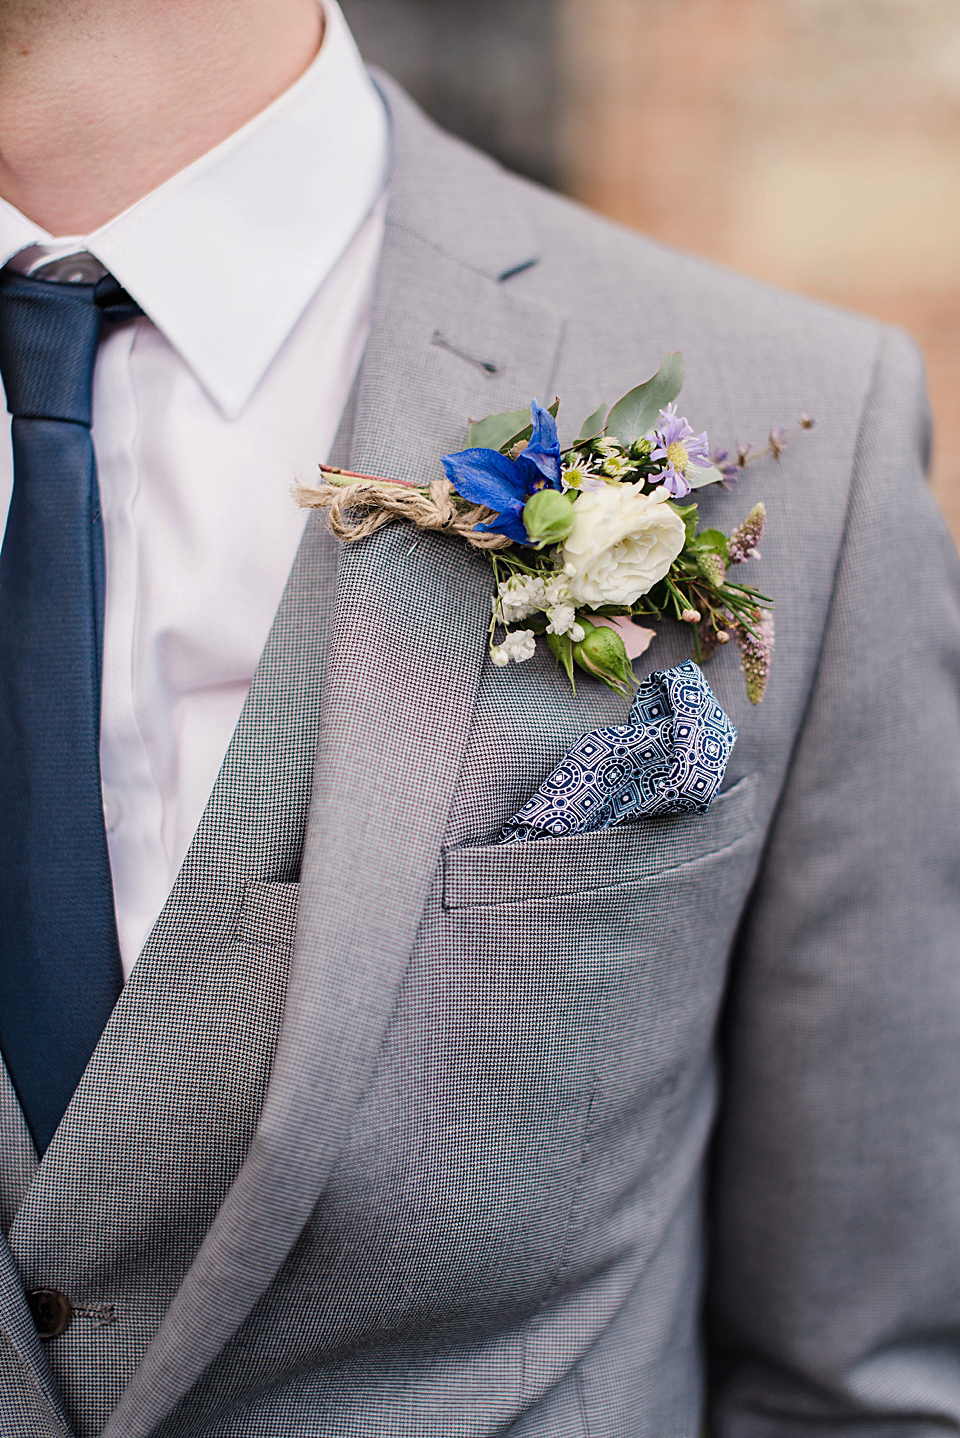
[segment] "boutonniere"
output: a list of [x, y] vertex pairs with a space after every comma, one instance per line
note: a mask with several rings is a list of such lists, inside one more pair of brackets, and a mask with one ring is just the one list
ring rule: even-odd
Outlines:
[[[772, 430], [767, 447], [757, 453], [742, 447], [732, 462], [726, 452], [711, 451], [706, 433], [697, 434], [675, 407], [684, 380], [681, 355], [667, 354], [658, 373], [611, 406], [603, 406], [586, 420], [575, 442], [561, 449], [556, 422], [559, 404], [494, 415], [469, 425], [468, 449], [442, 457], [445, 476], [423, 486], [323, 467], [324, 483], [295, 490], [301, 505], [327, 509], [334, 534], [347, 542], [365, 537], [394, 517], [421, 528], [452, 533], [489, 554], [494, 581], [489, 642], [491, 662], [501, 666], [531, 658], [541, 637], [574, 686], [576, 667], [628, 697], [636, 685], [631, 665], [656, 636], [642, 621], [672, 616], [691, 629], [694, 657], [701, 662], [731, 640], [738, 645], [748, 698], [758, 704], [766, 689], [774, 637], [771, 599], [736, 577], [742, 564], [757, 556], [766, 516], [762, 502], [755, 505], [729, 535], [715, 528], [700, 529], [693, 492], [713, 483], [728, 486], [745, 464], [768, 453], [778, 460], [788, 437], [784, 430]], [[802, 415], [798, 426], [811, 429], [814, 421]]]

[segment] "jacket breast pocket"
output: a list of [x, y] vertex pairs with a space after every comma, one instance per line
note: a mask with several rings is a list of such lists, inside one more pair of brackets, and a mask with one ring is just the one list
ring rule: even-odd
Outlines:
[[755, 828], [757, 776], [749, 775], [718, 796], [705, 814], [667, 815], [591, 833], [505, 845], [489, 844], [462, 846], [446, 851], [443, 858], [443, 908], [453, 910], [544, 900], [636, 884], [738, 846]]
[[236, 936], [241, 945], [263, 953], [272, 953], [281, 956], [288, 964], [296, 933], [299, 899], [299, 882], [268, 882], [249, 880], [246, 885], [242, 905], [238, 919]]

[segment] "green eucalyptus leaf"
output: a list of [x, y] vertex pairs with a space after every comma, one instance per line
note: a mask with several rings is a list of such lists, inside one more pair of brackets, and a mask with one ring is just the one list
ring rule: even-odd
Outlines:
[[[522, 430], [515, 434], [500, 447], [502, 452], [508, 452], [518, 444], [527, 444], [533, 436], [533, 423], [528, 423]], [[559, 409], [560, 401], [557, 397], [548, 408], [548, 412], [556, 419]]]
[[512, 441], [519, 431], [523, 429], [525, 421], [529, 421], [529, 407], [521, 410], [491, 415], [470, 424], [468, 435], [468, 447], [490, 448], [496, 450], [500, 450]]
[[526, 427], [512, 436], [500, 447], [501, 453], [507, 454], [518, 445], [526, 445], [532, 437], [533, 428], [530, 423]]
[[660, 410], [677, 398], [684, 383], [684, 368], [680, 351], [666, 354], [659, 371], [652, 378], [629, 392], [613, 407], [607, 420], [606, 430], [607, 436], [627, 447], [648, 432], [657, 420]]
[[[497, 449], [503, 454], [513, 449], [514, 444], [526, 444], [533, 435], [533, 427], [530, 423], [530, 410], [510, 410], [505, 414], [489, 414], [485, 420], [474, 420], [470, 427], [469, 441], [471, 446], [476, 446], [480, 449]], [[560, 403], [559, 398], [548, 406], [549, 412], [555, 419], [558, 414]], [[486, 437], [487, 432], [483, 426], [490, 426], [490, 438]], [[494, 427], [494, 420], [504, 422], [498, 427]], [[475, 435], [480, 433], [481, 439], [474, 439]], [[492, 440], [500, 440], [495, 445]]]
[[519, 445], [526, 445], [531, 440], [533, 432], [532, 424], [528, 424], [524, 429], [512, 437], [502, 448], [502, 453], [508, 453]]
[[696, 490], [711, 484], [724, 482], [724, 477], [721, 471], [715, 466], [703, 467], [692, 465], [687, 468], [685, 477], [692, 490]]
[[609, 407], [604, 402], [592, 415], [585, 420], [578, 437], [578, 441], [587, 441], [598, 437], [603, 434]]
[[696, 551], [709, 551], [719, 555], [726, 561], [728, 552], [727, 545], [727, 538], [719, 529], [706, 529], [696, 534], [693, 544]]

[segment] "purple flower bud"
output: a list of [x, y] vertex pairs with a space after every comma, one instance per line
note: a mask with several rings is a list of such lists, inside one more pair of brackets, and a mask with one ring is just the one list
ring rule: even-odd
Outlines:
[[778, 427], [771, 430], [769, 434], [769, 446], [775, 460], [779, 460], [787, 443], [788, 433], [786, 428]]
[[731, 484], [739, 478], [740, 467], [736, 461], [730, 459], [729, 451], [717, 448], [711, 451], [709, 458], [714, 466], [720, 471], [726, 484]]
[[742, 668], [748, 698], [752, 704], [759, 704], [763, 699], [769, 677], [771, 654], [774, 643], [774, 621], [770, 611], [758, 607], [753, 614], [753, 633], [739, 623], [731, 625], [731, 630], [740, 650]]
[[743, 522], [731, 533], [728, 542], [728, 559], [731, 564], [742, 563], [753, 557], [759, 557], [758, 546], [763, 533], [765, 521], [765, 505], [760, 501], [750, 511]]

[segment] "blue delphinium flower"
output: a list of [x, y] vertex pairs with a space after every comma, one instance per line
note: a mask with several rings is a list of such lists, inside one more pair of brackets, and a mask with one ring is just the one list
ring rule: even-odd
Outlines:
[[531, 405], [533, 431], [530, 441], [515, 460], [492, 449], [473, 448], [443, 457], [442, 461], [447, 477], [457, 493], [472, 504], [482, 505], [496, 512], [497, 519], [476, 526], [477, 530], [504, 534], [518, 544], [530, 544], [523, 522], [523, 508], [532, 494], [546, 488], [560, 489], [562, 466], [557, 427], [554, 417], [534, 399]]

